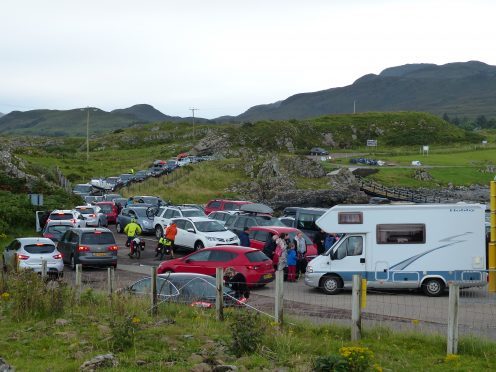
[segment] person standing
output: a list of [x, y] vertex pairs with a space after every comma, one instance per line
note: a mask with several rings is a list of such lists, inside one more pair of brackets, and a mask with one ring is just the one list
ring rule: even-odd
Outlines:
[[273, 259], [274, 253], [276, 246], [276, 241], [278, 237], [275, 233], [274, 235], [267, 240], [262, 251], [268, 258]]
[[287, 252], [286, 235], [285, 233], [281, 233], [276, 241], [276, 247], [274, 256], [277, 256], [278, 260], [277, 261], [277, 270], [279, 270], [283, 271], [287, 265]]
[[225, 268], [224, 276], [225, 286], [231, 288], [235, 293], [235, 298], [239, 300], [248, 299], [250, 295], [250, 291], [245, 278], [242, 274], [238, 272], [232, 267]]
[[240, 242], [240, 246], [249, 247], [250, 247], [250, 240], [248, 232], [249, 228], [248, 227], [244, 227], [243, 231], [239, 233]]
[[306, 261], [307, 247], [306, 242], [302, 232], [301, 231], [296, 234], [295, 240], [296, 246], [297, 261], [296, 274], [298, 279], [302, 274], [304, 274], [306, 270], [307, 259]]
[[314, 236], [314, 242], [317, 248], [317, 253], [320, 255], [324, 253], [325, 252], [324, 248], [324, 244], [325, 234], [321, 228]]
[[175, 222], [173, 220], [166, 229], [165, 234], [165, 238], [171, 242], [170, 247], [172, 254], [172, 258], [174, 258], [174, 252], [175, 246], [174, 244], [175, 238], [177, 234], [177, 226]]
[[287, 280], [289, 282], [295, 282], [296, 280], [296, 275], [297, 255], [295, 245], [293, 242], [291, 242], [287, 253], [287, 265], [288, 269]]

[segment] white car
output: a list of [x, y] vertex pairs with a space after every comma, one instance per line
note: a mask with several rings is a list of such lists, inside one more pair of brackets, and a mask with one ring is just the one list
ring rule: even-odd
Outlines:
[[107, 227], [108, 225], [107, 216], [102, 211], [100, 207], [96, 206], [90, 206], [86, 205], [84, 206], [79, 206], [75, 207], [75, 210], [82, 214], [84, 218], [86, 226], [99, 227]]
[[170, 223], [173, 218], [186, 217], [206, 217], [205, 213], [196, 208], [192, 207], [170, 206], [163, 207], [159, 207], [154, 217], [153, 222], [156, 237], [160, 238], [165, 230], [167, 225]]
[[31, 269], [37, 272], [42, 272], [42, 260], [47, 261], [47, 273], [53, 275], [62, 276], [64, 267], [61, 253], [57, 249], [54, 242], [51, 239], [38, 237], [29, 237], [27, 238], [19, 238], [12, 241], [5, 249], [3, 253], [3, 261], [5, 264], [7, 269], [15, 270], [16, 264], [19, 268], [26, 269]]
[[68, 221], [75, 227], [86, 227], [86, 223], [82, 214], [77, 211], [73, 210], [53, 210], [50, 214], [46, 222], [55, 221]]
[[188, 218], [178, 218], [171, 220], [176, 223], [177, 229], [177, 234], [174, 243], [175, 246], [184, 247], [195, 251], [207, 247], [214, 247], [220, 245], [239, 245], [240, 241], [238, 236], [229, 230], [228, 230], [217, 221], [204, 217], [192, 217]]

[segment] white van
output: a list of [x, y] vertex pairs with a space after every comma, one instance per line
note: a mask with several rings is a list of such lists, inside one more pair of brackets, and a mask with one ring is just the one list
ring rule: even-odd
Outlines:
[[310, 286], [321, 288], [326, 294], [336, 294], [343, 288], [351, 288], [353, 274], [360, 274], [367, 280], [369, 288], [400, 289], [422, 289], [427, 296], [440, 296], [450, 282], [458, 282], [462, 287], [483, 286], [487, 284], [485, 235], [485, 205], [460, 203], [456, 204], [388, 205], [338, 205], [332, 208], [316, 221], [317, 226], [329, 233], [345, 234], [326, 253], [315, 258], [308, 265], [304, 283]]

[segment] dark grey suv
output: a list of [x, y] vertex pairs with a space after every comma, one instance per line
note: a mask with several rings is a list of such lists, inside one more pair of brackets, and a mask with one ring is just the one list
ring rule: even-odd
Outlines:
[[250, 213], [246, 214], [242, 213], [242, 214], [231, 215], [226, 221], [224, 227], [232, 231], [238, 235], [243, 231], [245, 227], [260, 226], [277, 226], [286, 227], [278, 218], [273, 217], [269, 215], [261, 214], [254, 214]]
[[64, 263], [68, 263], [73, 270], [77, 264], [81, 264], [85, 266], [110, 266], [117, 267], [117, 256], [118, 248], [113, 233], [109, 230], [105, 228], [75, 228], [67, 231], [58, 243], [57, 248], [62, 255]]

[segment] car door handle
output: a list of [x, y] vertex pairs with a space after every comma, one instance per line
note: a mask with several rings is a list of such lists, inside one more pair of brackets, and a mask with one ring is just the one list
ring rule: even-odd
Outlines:
[[360, 263], [365, 263], [365, 258], [360, 258]]

